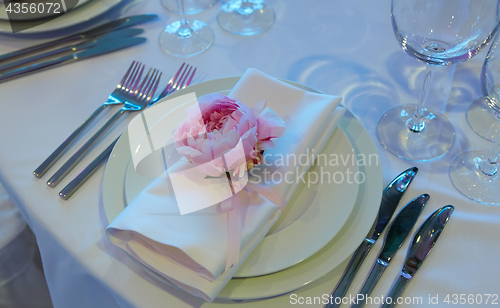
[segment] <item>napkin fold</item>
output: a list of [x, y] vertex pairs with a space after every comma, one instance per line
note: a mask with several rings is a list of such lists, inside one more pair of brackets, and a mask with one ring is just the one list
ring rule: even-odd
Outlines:
[[[281, 210], [278, 206], [253, 190], [239, 192], [242, 204], [241, 215], [241, 247], [238, 263], [225, 271], [225, 263], [228, 246], [227, 212], [221, 211], [220, 206], [215, 205], [190, 214], [180, 215], [170, 176], [159, 177], [137, 196], [107, 228], [107, 235], [112, 242], [123, 249], [139, 262], [184, 290], [207, 301], [213, 301], [252, 251], [264, 237], [279, 217]], [[274, 140], [275, 147], [265, 151], [266, 164], [258, 166], [251, 173], [249, 183], [282, 196], [283, 200], [288, 201], [301, 181], [295, 176], [305, 173], [313, 162], [314, 153], [320, 153], [326, 142], [336, 127], [345, 110], [339, 106], [341, 97], [313, 93], [302, 90], [273, 78], [255, 69], [248, 69], [228, 96], [237, 99], [251, 108], [262, 100], [286, 122], [286, 133], [280, 138]], [[280, 174], [282, 179], [276, 182], [276, 177], [266, 178], [267, 174]], [[306, 154], [310, 159], [296, 160]]]

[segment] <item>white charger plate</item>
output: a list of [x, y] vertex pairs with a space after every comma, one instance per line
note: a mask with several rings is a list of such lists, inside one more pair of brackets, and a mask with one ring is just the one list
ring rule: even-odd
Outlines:
[[[40, 12], [25, 14], [20, 15], [10, 20], [22, 21], [40, 19], [48, 17], [55, 15], [52, 10], [49, 12]], [[0, 20], [9, 20], [9, 17], [4, 4], [0, 2]], [[75, 7], [71, 9], [76, 9], [90, 1], [95, 1], [93, 0], [79, 0]], [[94, 0], [97, 1], [99, 0]]]
[[[253, 299], [270, 297], [283, 294], [299, 288], [321, 277], [339, 265], [351, 255], [368, 232], [376, 216], [382, 191], [382, 170], [377, 156], [375, 165], [359, 166], [359, 171], [365, 175], [365, 181], [359, 187], [353, 209], [344, 225], [333, 239], [317, 253], [291, 268], [270, 275], [248, 278], [232, 279], [217, 297], [224, 299]], [[115, 147], [106, 168], [103, 185], [103, 203], [106, 216], [109, 222], [116, 218], [126, 205], [126, 200], [124, 192], [124, 183], [126, 166], [130, 158], [130, 150], [128, 144], [128, 138], [121, 138]], [[361, 124], [350, 112], [346, 113], [339, 125], [343, 132], [349, 139], [356, 154], [362, 154], [368, 158], [370, 154], [377, 155], [377, 151], [369, 135]], [[210, 81], [190, 87], [171, 96], [170, 98], [190, 92], [195, 92], [200, 95], [232, 89], [240, 77], [229, 77]], [[143, 266], [144, 270], [162, 282], [169, 284], [164, 278]], [[303, 89], [318, 92], [305, 86], [290, 82], [292, 84]]]
[[[38, 21], [16, 21], [16, 22], [36, 25], [35, 27], [27, 29], [21, 32], [26, 34], [33, 33], [39, 33], [62, 29], [71, 26], [87, 21], [107, 11], [119, 3], [122, 0], [94, 0], [71, 11], [69, 13], [37, 26]], [[10, 21], [0, 20], [0, 33], [12, 33], [12, 29], [9, 22]], [[0, 6], [4, 6], [1, 3]]]

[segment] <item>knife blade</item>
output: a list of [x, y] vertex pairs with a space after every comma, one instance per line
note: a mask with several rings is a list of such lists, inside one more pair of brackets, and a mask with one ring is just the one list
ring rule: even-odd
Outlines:
[[391, 224], [386, 235], [383, 247], [379, 255], [373, 265], [371, 270], [358, 294], [356, 303], [351, 306], [351, 308], [359, 308], [364, 306], [367, 298], [371, 293], [380, 278], [396, 253], [400, 248], [408, 235], [413, 228], [417, 220], [430, 197], [428, 194], [422, 194], [411, 201], [401, 210]]
[[146, 38], [140, 37], [132, 37], [128, 38], [124, 38], [106, 42], [86, 50], [69, 55], [63, 56], [56, 59], [34, 64], [29, 66], [13, 70], [6, 73], [0, 74], [0, 83], [6, 81], [50, 68], [70, 63], [77, 61], [111, 52], [136, 45], [146, 41]]
[[325, 308], [334, 308], [339, 307], [348, 289], [366, 256], [385, 228], [397, 207], [406, 190], [418, 172], [418, 168], [412, 167], [399, 174], [385, 189], [382, 195], [382, 199], [377, 217], [370, 231], [355, 252], [337, 285], [331, 294], [329, 303], [325, 305]]
[[53, 48], [63, 44], [67, 44], [81, 40], [93, 38], [111, 31], [133, 26], [156, 18], [159, 16], [155, 14], [146, 14], [142, 15], [137, 15], [123, 18], [103, 24], [81, 33], [72, 35], [37, 45], [29, 47], [5, 54], [0, 56], [0, 63], [8, 61], [37, 52], [51, 48]]
[[393, 307], [397, 302], [393, 299], [400, 297], [409, 281], [420, 267], [434, 246], [442, 232], [454, 210], [454, 206], [448, 205], [437, 210], [430, 216], [426, 220], [415, 234], [413, 238], [412, 243], [407, 254], [407, 259], [403, 267], [399, 277], [396, 278], [381, 308], [386, 308]]
[[14, 68], [23, 66], [29, 63], [52, 57], [57, 55], [69, 52], [75, 52], [90, 48], [105, 42], [116, 39], [127, 37], [135, 36], [144, 32], [145, 31], [141, 29], [125, 29], [117, 30], [96, 38], [93, 40], [87, 41], [77, 44], [66, 46], [53, 50], [33, 56], [4, 64], [5, 65], [0, 65], [0, 73], [5, 73], [6, 71]]

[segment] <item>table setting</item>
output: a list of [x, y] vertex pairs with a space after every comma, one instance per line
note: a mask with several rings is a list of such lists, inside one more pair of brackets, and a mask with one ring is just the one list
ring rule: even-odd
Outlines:
[[0, 89], [3, 110], [0, 114], [0, 200], [8, 200], [9, 207], [0, 207], [0, 222], [9, 235], [18, 234], [20, 214], [35, 235], [53, 307], [329, 307], [495, 307], [500, 304], [497, 259], [500, 249], [500, 180], [498, 173], [500, 150], [500, 121], [498, 45], [500, 41], [497, 1], [408, 0], [374, 1], [214, 0], [65, 0], [63, 15], [33, 6], [35, 12], [22, 14], [10, 0], [0, 4]]

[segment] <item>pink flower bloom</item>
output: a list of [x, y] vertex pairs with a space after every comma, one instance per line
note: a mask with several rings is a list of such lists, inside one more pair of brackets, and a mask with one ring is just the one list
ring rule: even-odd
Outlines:
[[223, 153], [228, 169], [240, 174], [241, 167], [247, 165], [249, 170], [255, 165], [263, 163], [262, 158], [262, 151], [275, 146], [271, 139], [281, 137], [285, 130], [285, 123], [275, 112], [268, 107], [264, 109], [264, 101], [256, 105], [253, 111], [247, 106], [236, 100], [220, 94], [210, 94], [200, 98], [197, 105], [190, 106], [187, 110], [188, 117], [180, 125], [174, 135], [177, 149], [183, 155], [192, 163], [201, 164], [197, 167], [208, 176], [219, 176], [226, 171], [221, 157]]

